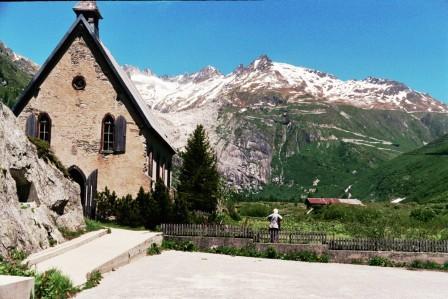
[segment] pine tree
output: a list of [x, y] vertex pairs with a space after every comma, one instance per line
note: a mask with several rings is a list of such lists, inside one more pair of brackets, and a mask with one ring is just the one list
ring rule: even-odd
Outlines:
[[193, 133], [189, 137], [185, 151], [180, 154], [183, 160], [180, 172], [178, 189], [178, 193], [181, 200], [185, 200], [188, 205], [192, 210], [201, 211], [209, 213], [213, 213], [216, 211], [219, 192], [219, 183], [220, 177], [217, 168], [216, 157], [210, 145], [205, 131], [203, 125], [198, 125]]
[[156, 182], [155, 188], [153, 193], [152, 196], [154, 200], [157, 204], [158, 205], [159, 215], [158, 224], [162, 223], [166, 223], [169, 222], [170, 217], [171, 213], [171, 204], [166, 186], [160, 178]]

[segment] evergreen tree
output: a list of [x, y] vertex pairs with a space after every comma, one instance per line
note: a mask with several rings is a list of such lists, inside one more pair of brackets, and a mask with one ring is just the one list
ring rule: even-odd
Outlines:
[[152, 196], [155, 202], [157, 203], [159, 212], [158, 223], [158, 224], [162, 223], [166, 223], [169, 222], [171, 211], [171, 204], [166, 186], [160, 178], [156, 182], [155, 188], [153, 193]]
[[190, 219], [190, 217], [187, 203], [185, 201], [182, 197], [177, 196], [172, 207], [172, 211], [170, 221], [172, 223], [189, 223]]
[[183, 160], [180, 172], [178, 190], [179, 197], [187, 203], [191, 209], [210, 213], [216, 212], [219, 192], [219, 183], [220, 177], [217, 170], [216, 157], [210, 145], [205, 131], [203, 125], [198, 125], [193, 133], [189, 137], [185, 151], [180, 154]]

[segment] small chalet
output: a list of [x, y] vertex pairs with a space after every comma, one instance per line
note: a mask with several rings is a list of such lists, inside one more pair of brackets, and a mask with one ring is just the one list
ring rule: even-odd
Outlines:
[[308, 209], [311, 208], [335, 204], [339, 204], [354, 205], [363, 206], [362, 202], [360, 200], [356, 199], [349, 199], [329, 198], [307, 198], [305, 202], [306, 205]]
[[162, 179], [167, 187], [171, 186], [171, 162], [175, 151], [135, 87], [100, 39], [100, 21], [102, 17], [95, 1], [80, 1], [73, 9], [76, 15], [76, 19], [62, 39], [26, 88], [13, 110], [24, 130], [28, 136], [42, 139], [48, 143], [61, 161], [68, 169], [70, 175], [81, 187], [81, 200], [86, 216], [93, 216], [95, 212], [95, 193], [107, 187], [121, 196], [128, 194], [136, 195], [140, 186], [147, 190], [151, 189], [156, 179]]

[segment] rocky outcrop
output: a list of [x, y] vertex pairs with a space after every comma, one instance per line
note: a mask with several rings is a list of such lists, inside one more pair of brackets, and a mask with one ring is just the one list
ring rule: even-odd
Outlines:
[[59, 229], [78, 230], [85, 227], [82, 208], [80, 201], [79, 186], [67, 178], [55, 167], [38, 158], [36, 148], [27, 138], [17, 124], [16, 119], [10, 110], [0, 103], [0, 254], [4, 255], [10, 250], [15, 248], [29, 252], [35, 252], [65, 240]]

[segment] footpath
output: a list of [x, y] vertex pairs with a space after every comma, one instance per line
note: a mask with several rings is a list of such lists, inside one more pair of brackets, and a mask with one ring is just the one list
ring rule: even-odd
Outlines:
[[129, 263], [133, 260], [146, 254], [146, 249], [154, 243], [160, 245], [162, 241], [162, 233], [143, 231], [135, 231], [112, 228], [110, 234], [105, 230], [89, 233], [80, 237], [32, 255], [27, 258], [26, 262], [40, 272], [48, 270], [52, 268], [56, 268], [69, 277], [76, 286], [80, 285], [86, 282], [88, 277], [92, 272], [97, 271], [104, 273], [114, 270], [119, 267]]

